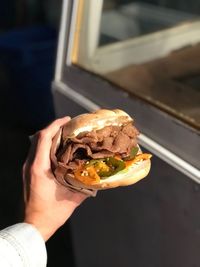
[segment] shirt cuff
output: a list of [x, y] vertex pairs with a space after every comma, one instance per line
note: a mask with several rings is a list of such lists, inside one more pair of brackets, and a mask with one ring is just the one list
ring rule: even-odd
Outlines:
[[41, 235], [37, 229], [33, 226], [29, 224], [25, 223], [19, 223], [4, 229], [0, 232], [0, 238], [8, 242], [11, 247], [10, 248], [10, 253], [12, 249], [16, 251], [22, 262], [22, 266], [38, 267], [42, 267], [46, 266], [47, 262], [47, 255], [45, 243]]

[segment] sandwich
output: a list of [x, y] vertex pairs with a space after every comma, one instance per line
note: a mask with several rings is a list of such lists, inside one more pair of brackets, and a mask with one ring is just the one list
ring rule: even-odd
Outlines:
[[151, 164], [151, 154], [142, 153], [137, 140], [139, 133], [137, 129], [134, 125], [134, 120], [124, 111], [117, 109], [113, 110], [101, 109], [94, 112], [83, 114], [73, 118], [65, 125], [61, 128], [54, 138], [52, 143], [51, 154], [52, 170], [55, 176], [56, 180], [62, 184], [75, 188], [90, 190], [99, 190], [113, 188], [120, 186], [127, 186], [135, 183], [147, 176], [150, 170]]

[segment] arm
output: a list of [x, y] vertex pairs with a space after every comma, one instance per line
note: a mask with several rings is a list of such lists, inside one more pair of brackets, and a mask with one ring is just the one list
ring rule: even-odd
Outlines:
[[42, 235], [45, 241], [51, 237], [60, 226], [62, 226], [71, 215], [76, 207], [80, 205], [87, 197], [87, 196], [81, 193], [75, 193], [64, 187], [56, 182], [54, 176], [51, 171], [50, 152], [53, 138], [61, 126], [69, 121], [69, 117], [56, 120], [50, 126], [36, 134], [33, 140], [33, 145], [26, 162], [24, 166], [24, 179], [25, 217], [24, 222], [34, 225]]
[[10, 227], [0, 231], [0, 266], [14, 266], [18, 267], [25, 266], [36, 266], [41, 267], [46, 266], [47, 258], [46, 253], [45, 242], [55, 233], [57, 229], [63, 225], [73, 212], [87, 197], [87, 196], [81, 193], [75, 193], [57, 183], [51, 171], [50, 152], [52, 141], [53, 138], [61, 126], [69, 121], [69, 116], [55, 121], [45, 129], [37, 133], [32, 140], [32, 145], [27, 159], [24, 165], [23, 172], [25, 212], [24, 222]]

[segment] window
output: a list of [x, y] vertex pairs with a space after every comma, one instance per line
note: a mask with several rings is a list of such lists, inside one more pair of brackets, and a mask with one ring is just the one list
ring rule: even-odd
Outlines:
[[135, 1], [105, 0], [80, 0], [78, 3], [78, 15], [75, 26], [75, 34], [73, 44], [72, 63], [77, 65], [104, 78], [129, 93], [134, 95], [171, 114], [195, 128], [200, 128], [200, 22], [198, 8], [200, 5], [197, 1], [181, 1], [163, 0]]

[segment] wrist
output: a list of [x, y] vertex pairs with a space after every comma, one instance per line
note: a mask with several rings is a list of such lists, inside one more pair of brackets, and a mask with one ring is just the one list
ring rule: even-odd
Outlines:
[[32, 225], [39, 231], [41, 235], [45, 242], [55, 233], [58, 228], [53, 227], [50, 223], [52, 222], [46, 218], [45, 219], [43, 215], [42, 219], [38, 214], [27, 214], [25, 217], [24, 222]]

